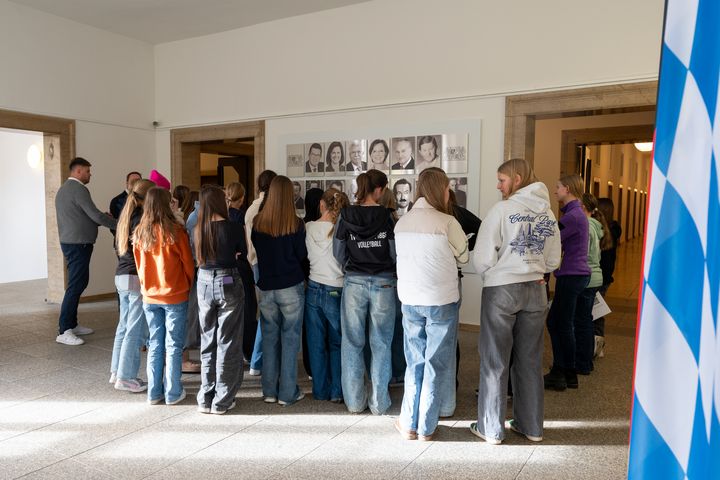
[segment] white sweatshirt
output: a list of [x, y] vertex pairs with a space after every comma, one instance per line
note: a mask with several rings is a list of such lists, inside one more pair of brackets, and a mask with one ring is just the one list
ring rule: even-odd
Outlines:
[[493, 206], [481, 224], [473, 255], [473, 264], [478, 274], [483, 275], [484, 285], [488, 287], [540, 280], [545, 273], [551, 272], [559, 267], [561, 259], [560, 234], [557, 221], [550, 207], [548, 190], [542, 182], [536, 182], [516, 191], [509, 199], [501, 201]]
[[437, 211], [422, 196], [415, 203], [412, 209], [400, 218], [394, 229], [397, 256], [398, 296], [403, 304], [419, 306], [438, 306], [457, 302], [459, 298], [457, 266], [467, 263], [469, 259], [468, 242], [460, 225], [454, 217]]
[[321, 284], [336, 287], [342, 287], [344, 276], [342, 269], [333, 254], [333, 236], [331, 233], [334, 227], [333, 223], [326, 221], [315, 221], [306, 223], [306, 244], [310, 266], [310, 280], [314, 281]]
[[254, 218], [259, 212], [260, 205], [264, 197], [265, 193], [261, 192], [258, 198], [252, 202], [246, 212], [245, 219], [246, 243], [247, 243], [248, 251], [247, 259], [251, 266], [257, 265], [257, 255], [251, 240], [251, 236]]

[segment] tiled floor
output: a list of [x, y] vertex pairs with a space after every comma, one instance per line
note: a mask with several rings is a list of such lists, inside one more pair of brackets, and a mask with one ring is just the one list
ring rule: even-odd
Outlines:
[[[640, 265], [638, 257], [639, 240], [621, 248], [615, 285], [609, 290], [614, 311], [608, 318], [606, 357], [596, 362], [596, 371], [589, 377], [581, 377], [581, 387], [575, 391], [546, 393], [545, 441], [535, 445], [509, 432], [505, 444], [493, 447], [472, 436], [467, 428], [476, 416], [477, 353], [475, 332], [462, 332], [462, 380], [455, 417], [442, 422], [435, 442], [403, 441], [393, 428], [393, 418], [398, 412], [403, 389], [392, 389], [393, 407], [388, 416], [351, 415], [341, 406], [313, 400], [310, 396], [298, 404], [287, 408], [262, 403], [258, 377], [246, 377], [237, 407], [230, 415], [218, 416], [197, 414], [191, 396], [179, 406], [148, 406], [144, 396], [115, 391], [107, 381], [114, 329], [118, 314], [113, 301], [81, 305], [81, 323], [97, 330], [82, 347], [68, 347], [54, 343], [58, 306], [44, 304], [42, 281], [0, 286], [0, 479], [9, 478], [207, 478], [340, 478], [607, 479], [625, 478], [637, 287]], [[189, 392], [197, 391], [198, 376], [184, 377]], [[303, 375], [302, 388], [309, 394], [310, 384]]]

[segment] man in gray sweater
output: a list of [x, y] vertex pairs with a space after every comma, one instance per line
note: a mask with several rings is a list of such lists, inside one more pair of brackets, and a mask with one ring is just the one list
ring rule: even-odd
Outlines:
[[89, 266], [91, 256], [100, 225], [112, 229], [116, 228], [117, 221], [96, 208], [85, 185], [90, 182], [90, 162], [82, 158], [78, 157], [71, 161], [69, 178], [58, 191], [55, 200], [58, 227], [61, 248], [67, 264], [68, 280], [59, 318], [59, 334], [55, 340], [59, 343], [70, 345], [80, 345], [85, 342], [77, 336], [94, 333], [92, 329], [78, 325], [77, 314], [79, 300], [89, 281]]

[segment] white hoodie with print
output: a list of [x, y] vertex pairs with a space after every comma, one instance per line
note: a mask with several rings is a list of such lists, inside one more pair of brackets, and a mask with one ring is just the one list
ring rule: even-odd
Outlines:
[[483, 276], [484, 286], [489, 287], [540, 280], [545, 273], [551, 272], [559, 267], [561, 259], [560, 234], [557, 221], [550, 207], [548, 188], [541, 182], [535, 182], [516, 191], [509, 199], [500, 201], [492, 207], [480, 226], [473, 256], [473, 264], [478, 274]]

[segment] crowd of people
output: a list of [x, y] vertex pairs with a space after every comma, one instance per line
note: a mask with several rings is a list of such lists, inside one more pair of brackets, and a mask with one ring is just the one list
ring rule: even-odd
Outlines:
[[[183, 371], [199, 371], [201, 384], [196, 399], [199, 413], [223, 414], [234, 408], [246, 365], [250, 375], [261, 376], [263, 402], [289, 406], [305, 398], [297, 378], [299, 353], [312, 380], [313, 399], [344, 404], [349, 412], [386, 413], [391, 405], [389, 385], [402, 383], [405, 392], [395, 427], [404, 439], [432, 441], [440, 418], [454, 415], [460, 352], [457, 339], [462, 288], [462, 266], [471, 261], [483, 281], [479, 345], [478, 421], [471, 424], [470, 432], [494, 445], [504, 441], [508, 391], [513, 392], [511, 429], [532, 441], [542, 441], [544, 389], [578, 388], [578, 375], [590, 375], [594, 358], [604, 355], [604, 322], [592, 320], [595, 295], [605, 294], [611, 282], [620, 227], [612, 219], [612, 202], [584, 193], [583, 180], [575, 174], [560, 178], [555, 192], [563, 217], [555, 219], [547, 186], [537, 180], [528, 161], [508, 160], [497, 169], [497, 187], [503, 199], [492, 207], [483, 221], [458, 204], [444, 170], [430, 164], [419, 174], [413, 198], [400, 207], [383, 171], [372, 169], [357, 176], [357, 192], [352, 199], [338, 189], [310, 189], [304, 199], [305, 219], [296, 216], [296, 191], [290, 179], [267, 169], [257, 177], [258, 196], [245, 211], [245, 187], [236, 181], [224, 188], [207, 184], [197, 193], [182, 185], [174, 187], [156, 170], [145, 180], [139, 172], [129, 172], [125, 191], [112, 200], [108, 215], [96, 208], [85, 185], [90, 181], [90, 162], [78, 157], [70, 163], [70, 177], [57, 193], [56, 204], [61, 246], [68, 265], [68, 284], [59, 319], [58, 343], [80, 345], [92, 329], [77, 324], [77, 302], [88, 283], [90, 258], [99, 225], [113, 230], [118, 261], [115, 277], [120, 312], [110, 367], [110, 383], [118, 390], [147, 394], [147, 403], [175, 405], [187, 397], [181, 378]], [[553, 366], [544, 377], [542, 370], [543, 338], [546, 321], [552, 343]], [[333, 168], [344, 155], [341, 149], [328, 152], [327, 168]], [[553, 271], [556, 278], [554, 299], [548, 313], [548, 281]], [[141, 350], [147, 349], [147, 381], [140, 379]], [[199, 349], [200, 364], [189, 361], [188, 350]]]

